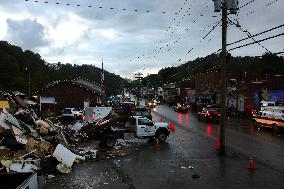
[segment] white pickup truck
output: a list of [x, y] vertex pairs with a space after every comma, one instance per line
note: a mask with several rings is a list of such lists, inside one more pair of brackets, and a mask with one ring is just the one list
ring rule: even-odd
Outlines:
[[167, 123], [161, 122], [154, 122], [149, 119], [145, 117], [139, 116], [134, 116], [130, 119], [130, 123], [129, 124], [128, 122], [126, 127], [111, 127], [111, 131], [107, 133], [106, 134], [105, 140], [101, 140], [102, 144], [106, 147], [110, 148], [114, 146], [118, 138], [124, 138], [125, 140], [125, 136], [128, 136], [128, 140], [129, 139], [137, 138], [144, 139], [157, 139], [160, 143], [164, 143], [169, 135], [170, 133], [169, 127]]
[[85, 109], [84, 119], [87, 124], [82, 127], [81, 132], [83, 134], [88, 138], [92, 138], [100, 142], [101, 146], [109, 148], [113, 147], [116, 143], [117, 139], [121, 139], [142, 138], [157, 139], [161, 143], [165, 142], [170, 133], [169, 127], [168, 123], [160, 122], [154, 122], [147, 118], [143, 116], [136, 116], [131, 112], [126, 111], [126, 113], [123, 109], [120, 111], [114, 112], [111, 107], [90, 107]]
[[168, 124], [163, 122], [154, 122], [149, 119], [145, 117], [137, 116], [133, 116], [131, 123], [135, 130], [135, 134], [137, 138], [145, 138], [153, 137], [157, 138], [160, 142], [165, 142], [170, 132], [168, 126]]

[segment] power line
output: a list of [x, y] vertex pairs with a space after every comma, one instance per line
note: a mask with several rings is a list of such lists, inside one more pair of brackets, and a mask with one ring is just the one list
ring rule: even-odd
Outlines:
[[228, 50], [229, 51], [237, 49], [248, 46], [252, 45], [256, 43], [264, 41], [278, 37], [284, 35], [284, 33], [282, 33], [277, 35], [276, 35], [263, 39], [250, 43], [236, 47]]
[[[148, 54], [152, 53], [150, 54], [154, 53], [155, 55], [148, 56], [148, 59], [153, 58], [155, 58], [158, 53], [162, 51], [163, 47], [165, 50], [167, 47], [169, 52], [173, 47], [170, 46], [178, 43], [181, 39], [181, 37], [177, 38], [179, 39], [174, 39], [174, 42], [167, 42], [167, 43], [163, 45], [159, 45], [165, 42], [160, 41], [160, 44], [159, 44], [155, 47], [153, 51], [148, 53]], [[190, 3], [189, 7], [183, 8], [185, 7], [181, 7], [172, 21], [173, 21], [173, 23], [179, 22], [177, 23], [177, 27], [181, 26], [182, 20], [187, 16], [192, 14], [189, 14], [189, 10], [190, 10], [192, 5]], [[165, 31], [169, 32], [173, 34], [174, 34], [174, 30], [175, 26], [168, 26], [166, 30]], [[146, 55], [144, 53], [142, 56], [138, 56], [138, 58], [140, 61], [139, 57], [146, 57]], [[184, 15], [179, 18], [179, 21], [176, 19], [180, 16], [178, 15]], [[187, 4], [187, 0], [184, 3], [185, 6]], [[187, 32], [190, 29], [186, 29]], [[182, 12], [183, 11], [185, 12]], [[144, 64], [145, 66], [145, 63]]]
[[[242, 29], [240, 25], [235, 23], [228, 18], [229, 22], [236, 26], [238, 28], [250, 38], [254, 41], [256, 42], [256, 41], [252, 36], [251, 34], [247, 29], [246, 32]], [[256, 43], [268, 52], [272, 53], [270, 51], [258, 42]]]
[[[162, 51], [164, 51], [160, 49], [164, 47], [166, 47], [163, 49], [167, 49], [167, 52], [171, 51], [174, 47], [171, 47], [170, 44], [166, 44], [168, 45], [164, 45], [161, 47], [159, 49], [158, 45], [153, 52], [154, 53], [156, 54], [153, 57], [156, 58], [157, 54], [161, 52]], [[214, 28], [213, 30], [217, 27], [220, 22], [221, 21], [218, 21], [212, 24], [215, 25]], [[173, 32], [174, 27], [169, 27], [167, 28], [171, 28], [166, 30], [167, 31], [168, 31], [172, 30], [172, 34]], [[173, 45], [177, 44], [181, 39], [179, 38], [178, 40], [174, 41]], [[186, 53], [188, 54], [194, 49], [192, 48]], [[178, 62], [181, 62], [182, 60], [182, 58], [178, 59]], [[201, 17], [204, 16], [203, 13], [200, 13]], [[196, 21], [196, 19], [194, 19], [193, 23], [197, 22]], [[180, 23], [176, 26], [179, 26], [181, 22], [177, 22]], [[187, 27], [186, 31], [190, 30]], [[180, 18], [183, 20], [184, 17]], [[144, 63], [144, 67], [146, 64], [147, 63]], [[208, 5], [205, 7], [208, 8]], [[150, 59], [151, 57], [147, 58]], [[208, 36], [210, 34], [209, 32]], [[191, 8], [190, 6], [189, 9]], [[211, 41], [210, 39], [209, 42]], [[202, 42], [201, 40], [200, 43]], [[189, 13], [188, 15], [190, 15]], [[186, 16], [185, 14], [184, 16]], [[218, 24], [216, 25], [214, 24]], [[179, 12], [180, 14], [180, 11]]]
[[280, 25], [275, 27], [264, 31], [253, 35], [250, 37], [244, 38], [237, 41], [233, 42], [229, 44], [227, 44], [227, 46], [234, 45], [232, 44], [238, 43], [245, 40], [249, 39], [249, 38], [257, 36], [271, 31], [279, 28], [284, 26], [284, 24], [282, 24]]
[[219, 25], [221, 21], [218, 21], [220, 22], [216, 22], [218, 23], [214, 26], [213, 27], [202, 39], [204, 40], [211, 32], [215, 30], [215, 28]]

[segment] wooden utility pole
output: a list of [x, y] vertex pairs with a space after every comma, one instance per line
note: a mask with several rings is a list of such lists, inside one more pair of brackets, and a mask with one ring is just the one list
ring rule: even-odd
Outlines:
[[224, 155], [225, 153], [225, 129], [227, 122], [226, 110], [227, 98], [227, 68], [226, 55], [227, 35], [227, 1], [225, 0], [222, 3], [222, 46], [221, 61], [222, 65], [221, 78], [221, 99], [220, 103], [221, 107], [220, 128], [220, 149], [219, 153], [220, 155]]

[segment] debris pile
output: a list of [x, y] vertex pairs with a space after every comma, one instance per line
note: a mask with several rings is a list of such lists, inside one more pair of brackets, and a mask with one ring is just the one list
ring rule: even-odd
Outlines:
[[71, 172], [73, 164], [82, 162], [82, 161], [106, 159], [120, 155], [125, 155], [125, 152], [118, 149], [127, 145], [127, 142], [122, 140], [116, 143], [115, 150], [110, 152], [105, 150], [97, 151], [96, 147], [79, 148], [81, 143], [89, 138], [96, 137], [100, 139], [102, 132], [110, 129], [110, 125], [117, 122], [118, 120], [129, 116], [128, 114], [121, 118], [121, 117], [113, 113], [90, 124], [83, 121], [78, 121], [74, 124], [70, 125], [65, 125], [61, 122], [54, 123], [56, 122], [51, 119], [38, 117], [36, 113], [25, 104], [21, 98], [15, 97], [11, 99], [17, 106], [9, 111], [4, 108], [0, 110], [0, 173], [17, 172], [36, 172], [45, 175], [52, 175], [59, 172], [66, 174]]
[[[28, 110], [20, 110], [13, 115], [9, 113], [5, 108], [0, 113], [0, 157], [1, 163], [0, 168], [1, 172], [8, 172], [12, 171], [19, 172], [26, 172], [43, 171], [43, 173], [46, 169], [49, 174], [52, 166], [62, 173], [71, 173], [71, 168], [75, 160], [84, 161], [85, 157], [80, 155], [76, 149], [77, 143], [83, 139], [78, 137], [78, 130], [74, 130], [66, 126], [61, 126], [53, 124], [49, 119], [42, 120], [33, 115], [33, 113]], [[79, 123], [73, 127], [77, 128]]]

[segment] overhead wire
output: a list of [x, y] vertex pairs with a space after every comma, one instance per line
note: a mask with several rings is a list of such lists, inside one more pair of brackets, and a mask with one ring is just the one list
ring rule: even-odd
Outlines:
[[[163, 50], [162, 49], [170, 46], [170, 43], [166, 44], [168, 45], [161, 46], [160, 44], [161, 44], [165, 42], [160, 41], [160, 43], [158, 46], [157, 44], [153, 51], [154, 52], [145, 53], [141, 55], [138, 55], [137, 58], [132, 59], [128, 60], [131, 62], [132, 60], [132, 62], [142, 61], [142, 59], [148, 57], [148, 61], [151, 57], [154, 58], [155, 58], [157, 53], [158, 53]], [[186, 9], [184, 7], [180, 7], [179, 10], [180, 11], [176, 11], [174, 19], [171, 21], [174, 23], [178, 21], [178, 19], [177, 19], [182, 13], [181, 11]], [[170, 26], [164, 31], [169, 31], [169, 29], [171, 29], [175, 26]], [[175, 44], [181, 39], [179, 38], [180, 39], [174, 39], [176, 40], [172, 43]], [[150, 56], [145, 54], [151, 54], [149, 53], [154, 53], [155, 54]], [[185, 5], [187, 4], [187, 0], [184, 0], [186, 1], [182, 4]], [[179, 22], [180, 24], [181, 20], [186, 16], [184, 13], [184, 15]], [[143, 67], [144, 65], [145, 66], [147, 61], [144, 60], [144, 62]], [[143, 70], [147, 69], [144, 67]], [[185, 11], [188, 13], [188, 10]], [[190, 10], [190, 7], [189, 8]]]
[[[284, 26], [284, 25], [280, 25], [280, 26], [275, 27], [265, 31], [261, 32], [258, 34], [253, 35], [249, 32], [246, 30], [242, 30], [244, 29], [240, 28], [248, 37], [244, 39], [239, 40], [230, 44], [227, 44], [227, 46], [232, 45], [239, 42], [243, 41], [247, 39], [253, 39], [254, 41], [254, 42], [239, 46], [228, 50], [229, 51], [230, 51], [247, 46], [252, 45], [257, 43], [258, 44], [262, 47], [268, 52], [271, 54], [271, 51], [270, 51], [262, 45], [261, 46], [260, 42], [275, 38], [280, 36], [284, 35], [283, 33], [273, 36], [263, 39], [259, 40], [255, 40], [253, 37], [260, 35], [279, 28]], [[256, 0], [252, 0], [248, 2], [240, 7], [238, 8], [240, 9], [254, 2]], [[220, 66], [221, 65], [216, 65], [204, 71], [206, 72], [210, 71], [214, 69], [218, 66]], [[278, 53], [272, 53], [275, 54], [283, 54], [284, 52], [280, 52]], [[266, 6], [276, 2], [277, 0], [272, 2], [271, 3], [266, 5]], [[219, 48], [219, 50], [213, 53], [214, 54], [215, 54], [221, 50]], [[256, 11], [252, 11], [250, 14], [254, 13]], [[208, 37], [207, 36], [206, 34], [204, 38]], [[209, 34], [211, 32], [210, 30]], [[211, 40], [212, 39], [208, 40], [211, 41]]]
[[[251, 35], [248, 31], [248, 37], [244, 39], [239, 40], [235, 42], [226, 45], [228, 46], [232, 45], [250, 38], [254, 40], [254, 42], [243, 45], [230, 49], [231, 50], [244, 47], [247, 46], [257, 43], [260, 45], [259, 42], [260, 42], [274, 38], [283, 35], [283, 33], [257, 41], [252, 38], [254, 37], [273, 30], [283, 26], [284, 25], [279, 26], [271, 29], [257, 34]], [[96, 8], [103, 9], [103, 8], [111, 10], [128, 11], [140, 12], [144, 12], [148, 13], [152, 11], [147, 10], [131, 9], [126, 9], [124, 8], [120, 9], [112, 7], [107, 7], [100, 6], [88, 5], [84, 5], [84, 7], [92, 8]], [[57, 5], [64, 5], [68, 6], [81, 7], [82, 4], [61, 3], [57, 2], [51, 2]], [[36, 1], [28, 0], [24, 0], [24, 1], [28, 2], [33, 2], [37, 3], [41, 2], [45, 4], [52, 3], [49, 1], [42, 1], [34, 0]], [[219, 25], [220, 21], [203, 37], [203, 40]], [[239, 9], [243, 8], [256, 1], [252, 0], [239, 7]], [[269, 6], [277, 2], [279, 0], [275, 0], [271, 2], [265, 5], [265, 6]], [[174, 22], [175, 22], [177, 17], [181, 11], [180, 9], [179, 12], [174, 12], [174, 15], [176, 15], [176, 18], [174, 18]], [[173, 13], [171, 12], [163, 11], [159, 12], [163, 14], [168, 13]], [[192, 48], [187, 52], [189, 53], [194, 49]], [[181, 21], [177, 24], [177, 28], [181, 23]], [[255, 12], [256, 11], [251, 11], [250, 15], [251, 14]], [[203, 12], [201, 12], [200, 16], [203, 16]], [[177, 40], [173, 43], [175, 44], [178, 42]], [[168, 48], [168, 51], [172, 49], [173, 48]], [[145, 57], [144, 53], [141, 57]], [[182, 61], [180, 57], [179, 62]], [[264, 48], [268, 51], [269, 50], [262, 46]], [[183, 16], [181, 20], [184, 20]], [[244, 31], [240, 28], [244, 33], [246, 32]], [[160, 47], [160, 50], [164, 49]], [[187, 10], [188, 15], [190, 15], [190, 12], [189, 14]], [[195, 24], [196, 20], [194, 20]], [[211, 39], [208, 41], [211, 41], [212, 37]], [[159, 50], [156, 52], [160, 52]], [[138, 56], [139, 60], [140, 56]], [[170, 29], [173, 30], [173, 28]], [[169, 47], [169, 45], [166, 46]]]
[[[157, 45], [152, 53], [154, 53], [154, 55], [150, 57], [149, 55], [148, 59], [152, 58], [156, 58], [159, 52], [160, 54], [164, 49], [166, 53], [167, 52], [172, 51], [177, 44], [178, 43], [183, 40], [182, 39], [181, 35], [180, 37], [179, 37], [177, 39], [173, 39], [172, 42], [168, 43], [168, 42], [161, 46], [162, 45]], [[179, 12], [180, 15], [182, 15], [179, 21], [176, 19], [175, 18], [175, 22], [179, 22], [178, 23], [177, 27], [179, 27], [182, 23], [182, 22], [185, 17], [191, 15], [186, 13], [190, 12], [188, 11], [191, 7], [188, 7], [188, 10], [186, 9], [182, 9], [187, 12], [182, 13], [182, 11], [181, 13], [182, 8]], [[173, 30], [174, 27], [172, 26], [173, 27], [168, 27], [171, 28]], [[187, 27], [186, 31], [190, 30]], [[165, 42], [160, 41], [161, 44]], [[167, 31], [169, 31], [168, 28]], [[177, 18], [178, 14], [176, 17]], [[179, 29], [175, 29], [177, 30]], [[144, 65], [146, 65], [145, 63]], [[172, 32], [173, 34], [173, 31]]]
[[234, 23], [233, 21], [228, 18], [228, 20], [230, 23], [234, 25], [238, 28], [245, 34], [259, 45], [260, 46], [268, 52], [272, 53], [268, 50], [268, 49], [258, 42], [256, 42], [257, 41], [253, 38], [255, 37], [252, 37], [251, 33], [247, 30], [244, 31], [239, 24]]
[[[187, 53], [187, 54], [191, 52], [194, 48], [191, 48]], [[161, 51], [159, 50], [158, 51], [157, 49], [153, 51], [158, 53]], [[181, 62], [182, 58], [181, 58], [177, 60], [179, 61], [177, 62]], [[169, 51], [173, 49], [170, 48], [166, 51]], [[216, 22], [213, 24], [217, 23], [220, 23], [220, 21]], [[178, 40], [174, 42], [174, 44], [178, 42]], [[196, 20], [194, 18], [194, 24]], [[212, 39], [212, 38], [208, 41], [210, 42]], [[203, 16], [202, 12], [201, 15], [202, 16]], [[155, 54], [153, 57], [155, 58]], [[208, 7], [208, 6], [209, 5], [205, 6]], [[202, 42], [201, 40], [200, 43]]]
[[205, 39], [211, 32], [215, 30], [215, 28], [219, 25], [221, 21], [217, 22], [217, 24], [213, 26], [213, 28], [201, 39]]
[[[201, 41], [200, 39], [200, 43], [213, 31], [214, 31], [216, 27], [220, 24], [220, 21], [218, 21], [212, 24], [214, 25], [213, 27], [202, 39]], [[192, 47], [187, 53], [187, 54], [191, 52], [193, 49]], [[204, 16], [202, 14], [202, 10], [201, 12], [201, 16]], [[181, 60], [180, 58], [178, 62], [182, 61]], [[209, 40], [209, 43], [211, 40], [213, 39]], [[208, 7], [208, 6], [209, 5], [205, 6]], [[204, 28], [203, 31], [205, 30]], [[208, 27], [210, 27], [209, 25]], [[185, 62], [186, 64], [186, 61]]]
[[251, 37], [255, 37], [259, 35], [261, 35], [265, 33], [269, 32], [282, 27], [284, 26], [284, 24], [281, 24], [281, 25], [271, 28], [262, 32], [260, 32], [256, 34], [254, 34], [249, 37], [244, 38], [228, 44], [226, 45], [228, 46], [238, 43], [251, 38]]
[[[279, 0], [275, 0], [271, 2], [264, 5], [267, 7], [277, 2]], [[249, 12], [245, 15], [247, 16], [250, 15], [254, 13], [256, 13], [256, 11], [254, 10]], [[253, 1], [252, 0], [252, 2], [253, 2]]]
[[[170, 45], [170, 43], [166, 44], [168, 45], [163, 46], [159, 45], [165, 42], [160, 41], [160, 44], [156, 45], [156, 46], [153, 51], [153, 53], [159, 52], [158, 51], [162, 48]], [[182, 14], [181, 11], [186, 9], [183, 8], [185, 7], [181, 7], [179, 10], [179, 11], [176, 12], [176, 15], [172, 21], [173, 23], [177, 22], [177, 20], [178, 16]], [[166, 30], [164, 31], [172, 32], [172, 33], [174, 32], [170, 30], [173, 30], [174, 26], [168, 26]], [[186, 16], [184, 13], [184, 15], [179, 22], [180, 24], [181, 20]], [[178, 42], [179, 38], [178, 40], [174, 40], [174, 44]], [[187, 2], [187, 0], [184, 2], [184, 6]], [[148, 58], [150, 58], [149, 55]], [[190, 10], [190, 7], [189, 8]], [[188, 13], [188, 10], [187, 11]]]
[[230, 51], [244, 47], [252, 45], [263, 41], [269, 40], [274, 38], [279, 37], [283, 35], [284, 35], [284, 33], [282, 33], [269, 37], [256, 41], [242, 45], [240, 45], [240, 46], [229, 49], [228, 51]]

